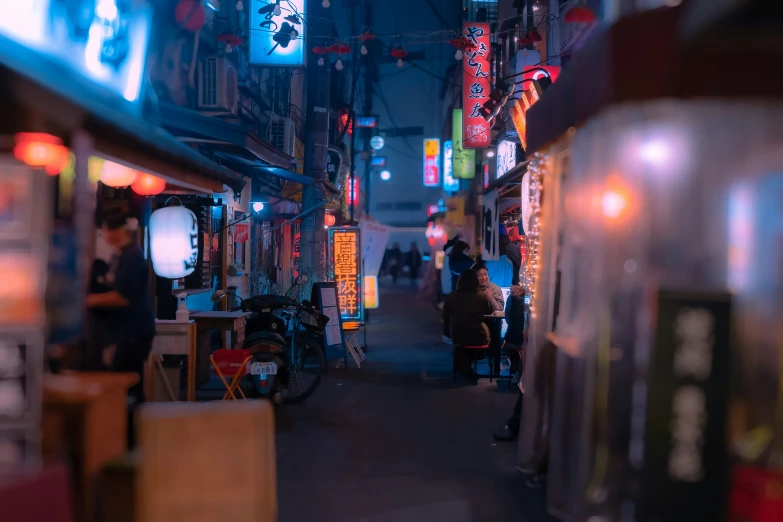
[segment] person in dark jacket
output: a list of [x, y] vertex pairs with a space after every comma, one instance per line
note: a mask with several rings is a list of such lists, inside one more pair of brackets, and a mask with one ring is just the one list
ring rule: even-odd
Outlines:
[[484, 321], [484, 316], [492, 313], [493, 307], [487, 295], [479, 290], [478, 276], [474, 270], [466, 270], [460, 277], [455, 291], [447, 296], [444, 303], [443, 314], [444, 323], [449, 326], [453, 343], [455, 347], [455, 367], [462, 376], [469, 377], [474, 375], [471, 365], [471, 350], [462, 347], [467, 346], [481, 346], [488, 345], [490, 341], [490, 332]]
[[411, 249], [408, 255], [408, 265], [410, 272], [409, 272], [411, 284], [415, 284], [419, 276], [419, 272], [422, 264], [422, 256], [419, 250], [416, 242], [411, 243]]
[[518, 243], [511, 241], [507, 228], [503, 225], [499, 225], [499, 231], [500, 251], [502, 256], [504, 253], [511, 262], [513, 269], [511, 285], [518, 285], [522, 259], [520, 246]]
[[388, 260], [389, 272], [392, 277], [394, 285], [396, 283], [400, 272], [402, 268], [403, 260], [403, 254], [400, 248], [399, 243], [394, 243], [388, 254]]
[[467, 253], [470, 247], [466, 242], [459, 240], [453, 247], [449, 256], [449, 269], [451, 273], [452, 285], [452, 292], [456, 290], [459, 277], [464, 272], [470, 269], [474, 265], [474, 260]]
[[519, 395], [512, 414], [503, 429], [494, 432], [495, 439], [501, 441], [509, 441], [517, 438], [520, 427], [522, 403], [524, 394], [523, 379], [525, 369], [526, 353], [526, 341], [525, 292], [523, 287], [518, 285], [511, 288], [511, 293], [506, 302], [505, 315], [508, 326], [506, 334], [504, 347], [511, 362], [511, 372], [519, 376]]

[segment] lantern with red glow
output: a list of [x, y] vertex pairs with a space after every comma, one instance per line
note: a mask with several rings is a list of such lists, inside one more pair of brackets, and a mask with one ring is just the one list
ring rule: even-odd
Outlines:
[[230, 54], [233, 50], [235, 48], [240, 45], [244, 42], [243, 38], [231, 33], [226, 33], [217, 36], [218, 41], [222, 42], [225, 46], [224, 49], [227, 54]]
[[42, 133], [17, 133], [15, 139], [14, 156], [19, 160], [32, 167], [43, 168], [47, 174], [54, 176], [59, 174], [68, 165], [69, 159], [69, 149], [63, 145], [61, 140], [57, 137]]
[[339, 118], [338, 131], [341, 133], [345, 132], [349, 135], [351, 135], [353, 131], [353, 122], [349, 120], [351, 119], [349, 110], [344, 108], [338, 111], [338, 120]]
[[329, 227], [334, 226], [336, 222], [336, 217], [333, 215], [328, 213], [324, 215], [324, 222], [325, 226]]
[[206, 14], [204, 6], [200, 0], [180, 0], [175, 9], [175, 20], [179, 25], [188, 31], [193, 32], [201, 30], [206, 23]]
[[346, 205], [349, 207], [353, 205], [359, 203], [359, 198], [360, 188], [359, 179], [355, 177], [353, 181], [349, 175], [346, 180], [345, 190], [346, 196]]
[[357, 37], [362, 43], [360, 50], [361, 55], [368, 55], [368, 50], [366, 46], [366, 42], [373, 40], [377, 37], [372, 33], [368, 31]]
[[449, 40], [449, 43], [456, 48], [455, 59], [458, 60], [462, 60], [464, 56], [464, 53], [471, 51], [476, 48], [472, 41], [465, 37], [461, 37], [455, 39]]
[[136, 180], [132, 183], [131, 188], [135, 193], [144, 196], [154, 196], [162, 193], [166, 186], [166, 182], [164, 179], [145, 173], [139, 172]]
[[409, 53], [401, 46], [397, 46], [390, 51], [391, 56], [397, 58], [397, 67], [403, 67], [403, 58], [407, 57]]
[[323, 66], [325, 62], [323, 55], [327, 54], [330, 52], [328, 47], [324, 46], [315, 46], [313, 49], [313, 53], [319, 55], [318, 64], [319, 66]]
[[566, 12], [564, 16], [564, 23], [582, 23], [586, 24], [595, 22], [596, 18], [593, 12], [587, 7], [583, 5], [577, 5]]
[[109, 160], [105, 160], [103, 166], [100, 177], [100, 181], [105, 185], [115, 188], [124, 188], [133, 184], [136, 180], [139, 173], [134, 169]]

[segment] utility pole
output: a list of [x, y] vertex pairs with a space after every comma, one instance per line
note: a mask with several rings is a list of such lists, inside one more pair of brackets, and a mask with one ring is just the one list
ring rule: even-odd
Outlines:
[[[321, 67], [310, 56], [306, 66], [305, 117], [305, 137], [304, 174], [312, 178], [317, 182], [305, 187], [302, 200], [303, 212], [316, 207], [316, 211], [311, 213], [302, 219], [300, 230], [300, 274], [308, 276], [309, 280], [306, 289], [314, 282], [326, 280], [326, 260], [324, 256], [326, 237], [324, 230], [324, 211], [323, 204], [325, 196], [323, 187], [318, 181], [327, 178], [328, 133], [330, 100], [331, 66]], [[318, 12], [318, 17], [311, 17], [307, 25], [308, 33], [313, 36], [328, 34], [331, 22], [330, 13], [321, 6], [321, 2], [317, 0], [308, 0], [308, 12]]]
[[[364, 115], [371, 115], [373, 108], [373, 87], [378, 78], [378, 71], [377, 60], [379, 53], [378, 41], [367, 42], [372, 44], [371, 51], [365, 57], [365, 70], [364, 83], [365, 98], [363, 108]], [[365, 214], [369, 216], [371, 211], [372, 177], [372, 161], [370, 151], [370, 143], [372, 136], [372, 129], [366, 128], [364, 131], [365, 138], [364, 149], [367, 153], [364, 170], [366, 182], [366, 186], [364, 190], [365, 196]], [[364, 30], [368, 30], [373, 26], [372, 17], [372, 0], [365, 0], [364, 13], [365, 11]]]

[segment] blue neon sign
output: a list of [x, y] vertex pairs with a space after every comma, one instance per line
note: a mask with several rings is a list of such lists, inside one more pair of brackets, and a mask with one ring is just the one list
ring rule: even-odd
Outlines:
[[290, 67], [303, 66], [305, 59], [305, 46], [304, 27], [306, 12], [306, 0], [284, 0], [268, 2], [262, 0], [257, 3], [253, 2], [250, 12], [250, 23], [249, 60], [251, 65], [281, 66]]
[[453, 142], [450, 140], [444, 142], [443, 147], [444, 154], [443, 171], [443, 190], [447, 192], [457, 192], [460, 187], [459, 179], [453, 178]]

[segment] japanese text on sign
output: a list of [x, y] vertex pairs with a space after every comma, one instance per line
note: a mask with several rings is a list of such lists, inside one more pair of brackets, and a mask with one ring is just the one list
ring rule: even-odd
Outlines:
[[337, 285], [338, 305], [343, 321], [360, 321], [362, 317], [362, 279], [360, 259], [359, 234], [358, 229], [352, 228], [330, 229], [331, 267], [332, 276]]
[[440, 185], [440, 139], [426, 139], [424, 142], [424, 175], [423, 180], [424, 186], [431, 187]]
[[488, 23], [482, 23], [466, 22], [463, 27], [463, 36], [470, 41], [473, 47], [465, 52], [463, 63], [463, 105], [464, 109], [463, 118], [463, 141], [462, 148], [482, 148], [490, 145], [490, 128], [489, 124], [480, 113], [483, 104], [488, 101], [491, 88], [490, 83], [490, 65], [489, 61], [490, 33], [490, 27]]

